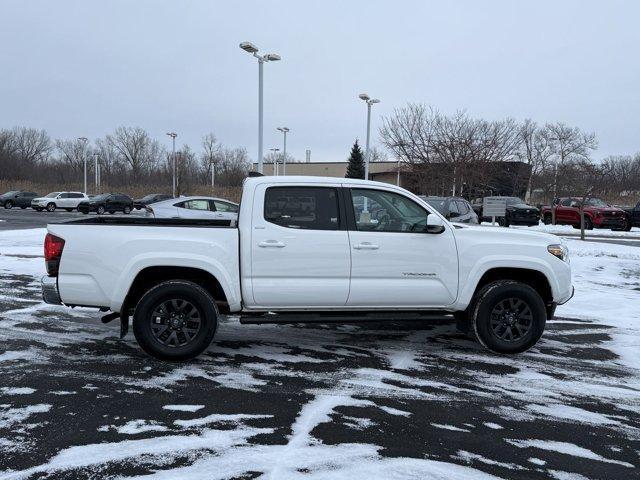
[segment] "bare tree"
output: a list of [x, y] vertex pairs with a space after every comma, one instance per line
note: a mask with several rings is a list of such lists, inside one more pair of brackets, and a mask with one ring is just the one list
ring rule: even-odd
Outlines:
[[[594, 133], [587, 133], [583, 132], [577, 127], [570, 127], [561, 122], [546, 125], [549, 132], [549, 140], [551, 141], [554, 154], [554, 168], [553, 197], [556, 198], [558, 194], [558, 170], [562, 168], [566, 162], [584, 162], [590, 160], [590, 154], [597, 148], [598, 143]], [[552, 222], [555, 226], [555, 209], [552, 209]]]
[[530, 166], [530, 172], [528, 176], [525, 198], [528, 203], [531, 199], [533, 183], [533, 179], [539, 176], [547, 166], [554, 153], [553, 144], [548, 126], [540, 127], [530, 119], [526, 119], [520, 128], [519, 133], [521, 141], [518, 156], [520, 160], [526, 163]]
[[157, 166], [162, 157], [163, 150], [158, 141], [151, 138], [145, 130], [139, 127], [118, 127], [113, 134], [106, 136], [106, 141], [110, 143], [117, 151], [121, 160], [127, 165], [131, 172], [133, 182], [136, 183], [141, 180], [142, 176], [151, 169]]
[[202, 153], [200, 157], [200, 168], [204, 182], [206, 184], [210, 178], [213, 184], [217, 164], [220, 159], [220, 152], [222, 147], [213, 133], [208, 133], [202, 137]]

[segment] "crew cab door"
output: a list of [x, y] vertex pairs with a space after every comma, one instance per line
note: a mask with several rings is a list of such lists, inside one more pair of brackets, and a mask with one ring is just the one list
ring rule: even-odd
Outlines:
[[396, 191], [368, 188], [349, 188], [346, 196], [350, 199], [349, 230], [351, 249], [351, 275], [350, 290], [347, 305], [362, 307], [435, 307], [449, 305], [456, 300], [458, 287], [458, 259], [455, 241], [451, 226], [447, 224], [444, 231], [438, 234], [426, 233], [425, 228], [428, 209]]
[[349, 240], [344, 218], [340, 211], [339, 185], [303, 186], [299, 184], [288, 186], [280, 184], [276, 186], [260, 185], [256, 187], [251, 230], [251, 276], [252, 290], [255, 306], [281, 307], [340, 307], [346, 304], [349, 289], [350, 261]]

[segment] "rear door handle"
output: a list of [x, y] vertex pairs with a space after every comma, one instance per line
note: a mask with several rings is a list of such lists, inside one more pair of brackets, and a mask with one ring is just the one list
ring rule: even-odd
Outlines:
[[353, 248], [357, 250], [375, 250], [379, 249], [379, 245], [373, 244], [369, 242], [362, 242], [362, 243], [355, 245]]
[[265, 240], [267, 241], [262, 241], [258, 243], [258, 246], [264, 248], [281, 248], [285, 247], [285, 243], [275, 240]]

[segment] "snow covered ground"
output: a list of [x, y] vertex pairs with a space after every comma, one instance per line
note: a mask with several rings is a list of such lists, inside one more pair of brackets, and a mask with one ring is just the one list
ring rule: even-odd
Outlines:
[[167, 479], [268, 478], [278, 479], [395, 478], [437, 479], [540, 478], [569, 479], [638, 477], [640, 453], [640, 247], [565, 240], [570, 249], [576, 296], [560, 308], [538, 345], [524, 355], [505, 357], [488, 353], [444, 323], [432, 325], [397, 322], [351, 326], [242, 326], [232, 319], [222, 325], [207, 353], [192, 363], [174, 364], [156, 361], [142, 354], [130, 334], [123, 342], [117, 339], [117, 325], [102, 325], [95, 310], [47, 306], [40, 300], [38, 278], [43, 274], [42, 229], [0, 232], [0, 479], [41, 478], [142, 478]]

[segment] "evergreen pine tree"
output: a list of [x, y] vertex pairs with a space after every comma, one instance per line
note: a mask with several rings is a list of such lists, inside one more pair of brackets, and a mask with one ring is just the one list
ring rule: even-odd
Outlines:
[[351, 150], [348, 162], [347, 172], [344, 178], [364, 179], [365, 173], [364, 156], [362, 151], [358, 143], [358, 140], [356, 140]]

